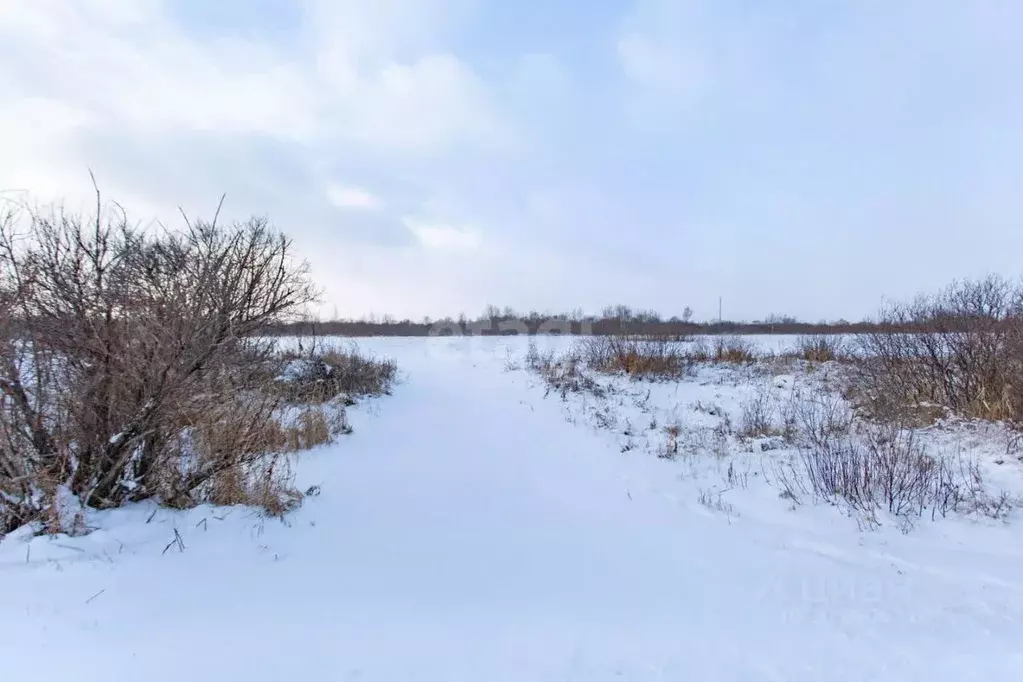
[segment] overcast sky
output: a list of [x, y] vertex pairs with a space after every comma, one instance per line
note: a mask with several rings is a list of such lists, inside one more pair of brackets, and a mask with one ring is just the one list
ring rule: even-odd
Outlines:
[[229, 216], [266, 215], [293, 238], [325, 291], [325, 312], [410, 316], [479, 313], [487, 303], [543, 310], [596, 309], [618, 301], [675, 315], [690, 304], [699, 318], [716, 316], [719, 295], [727, 318], [752, 319], [775, 313], [814, 319], [873, 315], [883, 297], [904, 297], [963, 276], [1023, 274], [1023, 2], [1013, 0], [86, 0], [0, 0], [0, 190], [81, 203], [90, 191], [88, 172], [137, 219], [173, 221], [179, 204], [191, 215], [209, 215], [224, 192]]

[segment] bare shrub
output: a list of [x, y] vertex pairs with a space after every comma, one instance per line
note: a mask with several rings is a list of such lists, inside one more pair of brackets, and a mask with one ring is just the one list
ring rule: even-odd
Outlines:
[[742, 438], [756, 438], [777, 435], [782, 431], [775, 423], [778, 410], [777, 400], [768, 390], [761, 388], [749, 399], [743, 402], [737, 435]]
[[794, 392], [785, 411], [786, 432], [790, 439], [804, 446], [825, 448], [830, 441], [847, 436], [852, 432], [855, 416], [851, 406], [839, 395], [820, 386], [811, 386], [801, 390]]
[[[104, 508], [154, 496], [171, 504], [188, 504], [204, 496], [209, 482], [224, 472], [250, 469], [264, 454], [268, 426], [275, 418], [275, 399], [260, 395], [277, 349], [250, 336], [267, 325], [286, 322], [316, 297], [304, 264], [295, 259], [290, 241], [260, 218], [230, 225], [186, 220], [183, 229], [143, 232], [132, 227], [122, 212], [105, 211], [97, 195], [96, 215], [88, 219], [58, 211], [46, 215], [12, 206], [0, 224], [0, 301], [6, 321], [0, 328], [0, 531], [37, 519], [60, 502], [55, 491], [66, 490], [87, 506]], [[218, 445], [198, 450], [188, 436], [199, 415], [217, 415]]]
[[982, 280], [955, 283], [937, 294], [919, 297], [911, 303], [894, 305], [881, 313], [883, 329], [858, 336], [862, 359], [856, 365], [854, 389], [856, 398], [873, 418], [909, 422], [940, 415], [943, 407], [968, 417], [1019, 422], [1023, 419], [1023, 289], [997, 277]]
[[835, 335], [819, 334], [802, 335], [797, 341], [795, 350], [798, 357], [809, 362], [821, 363], [838, 361], [846, 356], [846, 345], [843, 337]]
[[691, 346], [688, 350], [688, 356], [691, 362], [697, 364], [701, 364], [711, 362], [713, 358], [710, 346], [704, 338], [698, 338]]
[[779, 468], [779, 479], [783, 488], [782, 495], [798, 503], [804, 496], [834, 504], [843, 503], [876, 524], [877, 512], [886, 511], [896, 517], [921, 517], [929, 508], [932, 518], [953, 513], [982, 513], [1005, 515], [1013, 505], [1005, 493], [994, 499], [986, 492], [977, 462], [963, 458], [929, 454], [912, 430], [890, 423], [869, 426], [860, 433], [812, 437], [800, 448], [796, 465]]
[[706, 356], [708, 360], [716, 363], [747, 364], [757, 361], [758, 357], [757, 349], [753, 343], [739, 336], [716, 336], [711, 343], [709, 350], [703, 349], [696, 351], [699, 356]]
[[547, 386], [545, 397], [553, 391], [561, 395], [562, 399], [566, 399], [569, 393], [587, 392], [597, 396], [603, 396], [606, 392], [602, 386], [583, 371], [583, 362], [576, 353], [570, 352], [560, 356], [552, 349], [541, 350], [531, 341], [525, 359], [525, 364], [528, 369], [543, 379]]
[[682, 377], [690, 370], [692, 363], [681, 336], [619, 335], [591, 337], [580, 343], [579, 354], [590, 369], [606, 373], [623, 373], [636, 379], [676, 379]]

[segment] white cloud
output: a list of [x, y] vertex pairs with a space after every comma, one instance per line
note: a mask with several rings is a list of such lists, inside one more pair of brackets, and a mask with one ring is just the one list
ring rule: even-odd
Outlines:
[[432, 249], [447, 251], [474, 251], [480, 248], [482, 242], [481, 237], [477, 231], [437, 222], [425, 221], [415, 218], [405, 218], [403, 222], [407, 228], [423, 246]]
[[661, 97], [692, 101], [698, 98], [709, 86], [709, 73], [706, 57], [693, 47], [684, 48], [674, 41], [634, 30], [620, 37], [616, 46], [617, 54], [626, 77], [638, 86], [644, 88]]
[[[0, 191], [25, 190], [38, 200], [63, 198], [88, 209], [92, 167], [106, 196], [119, 201], [140, 221], [158, 215], [173, 223], [179, 203], [192, 215], [207, 214], [225, 191], [225, 219], [264, 213], [289, 233], [344, 312], [377, 311], [439, 314], [488, 302], [545, 306], [603, 305], [629, 280], [634, 302], [657, 306], [658, 291], [689, 290], [690, 302], [743, 299], [750, 316], [805, 294], [783, 279], [752, 289], [742, 276], [829, 224], [829, 236], [854, 263], [873, 258], [874, 235], [892, 234], [891, 258], [905, 260], [906, 244], [930, 243], [935, 253], [926, 272], [897, 269], [907, 281], [937, 270], [957, 273], [965, 249], [940, 246], [963, 242], [954, 225], [967, 225], [990, 242], [1005, 238], [1019, 168], [1021, 95], [1008, 85], [1023, 63], [1015, 32], [1021, 10], [1010, 4], [940, 2], [783, 4], [755, 11], [711, 0], [633, 0], [566, 27], [563, 41], [498, 4], [465, 0], [219, 0], [216, 14], [239, 17], [239, 24], [200, 20], [206, 4], [176, 0], [0, 0]], [[675, 273], [669, 262], [676, 249], [641, 250], [648, 243], [707, 246], [685, 250], [693, 263]], [[721, 264], [698, 259], [726, 242], [746, 244]], [[990, 254], [976, 254], [971, 264], [1007, 269]], [[530, 275], [541, 249], [551, 265], [544, 275]], [[813, 277], [802, 264], [788, 276], [793, 283]], [[602, 44], [608, 61], [575, 48]]]
[[713, 45], [717, 32], [707, 30], [704, 0], [636, 0], [632, 9], [623, 20], [613, 46], [622, 73], [634, 89], [631, 99], [638, 96], [644, 98], [643, 104], [654, 102], [675, 108], [696, 103], [712, 84], [712, 65], [718, 68], [721, 57], [719, 45]]
[[336, 184], [329, 184], [326, 190], [326, 196], [328, 201], [338, 208], [354, 210], [377, 210], [383, 207], [382, 201], [376, 196], [365, 189], [359, 187]]
[[[380, 150], [392, 152], [416, 152], [431, 154], [453, 148], [480, 147], [492, 150], [505, 147], [511, 143], [511, 133], [489, 105], [485, 86], [465, 64], [451, 54], [434, 54], [406, 63], [389, 63], [372, 78], [351, 84], [334, 96], [337, 109], [347, 111], [351, 126], [337, 129], [339, 133]], [[337, 102], [343, 97], [344, 103]]]
[[[4, 135], [17, 139], [32, 136], [48, 138], [47, 125], [63, 136], [69, 132], [68, 120], [76, 121], [75, 137], [106, 134], [158, 136], [182, 132], [231, 136], [254, 135], [306, 146], [310, 152], [331, 149], [335, 155], [382, 154], [391, 159], [454, 153], [468, 147], [500, 148], [511, 137], [507, 126], [497, 115], [486, 86], [456, 55], [434, 49], [429, 38], [431, 22], [410, 24], [411, 17], [441, 17], [449, 0], [417, 0], [411, 5], [389, 1], [381, 3], [315, 1], [304, 3], [300, 39], [313, 49], [290, 52], [282, 45], [243, 39], [199, 40], [188, 34], [167, 15], [162, 1], [84, 0], [72, 4], [56, 0], [40, 0], [32, 3], [0, 2], [0, 40], [6, 54], [0, 65], [0, 88], [4, 94]], [[28, 114], [33, 102], [46, 101], [47, 117], [43, 122]], [[12, 157], [6, 152], [2, 171], [13, 171], [30, 159]], [[66, 162], [86, 166], [89, 160], [69, 158]]]
[[176, 128], [235, 134], [258, 133], [279, 136], [307, 137], [319, 125], [313, 118], [314, 91], [297, 66], [255, 43], [203, 45], [189, 39], [163, 15], [159, 4], [150, 2], [137, 6], [123, 2], [99, 1], [64, 3], [43, 0], [37, 3], [8, 3], [0, 6], [0, 37], [15, 57], [5, 60], [7, 68], [0, 67], [0, 81], [8, 98], [17, 98], [34, 91], [71, 109], [90, 113], [98, 126], [125, 132], [157, 133]]

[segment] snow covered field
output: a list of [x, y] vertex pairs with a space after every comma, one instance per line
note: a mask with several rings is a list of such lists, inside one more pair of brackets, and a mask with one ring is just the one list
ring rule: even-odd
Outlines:
[[[526, 338], [360, 339], [362, 350], [395, 358], [405, 378], [392, 395], [357, 407], [350, 416], [356, 432], [337, 443], [302, 455], [296, 467], [300, 488], [320, 487], [284, 524], [242, 508], [202, 508], [179, 512], [144, 505], [90, 516], [95, 532], [76, 538], [10, 535], [0, 543], [0, 678], [15, 680], [318, 680], [486, 682], [640, 680], [956, 680], [1018, 680], [1023, 674], [1023, 528], [1013, 514], [1006, 521], [977, 516], [917, 520], [911, 530], [887, 519], [870, 528], [836, 507], [782, 500], [764, 461], [779, 454], [713, 435], [724, 414], [738, 424], [744, 401], [762, 391], [782, 393], [804, 379], [797, 375], [762, 376], [710, 367], [682, 383], [643, 384], [618, 381], [611, 399], [545, 393], [543, 382], [521, 368]], [[920, 436], [938, 448], [955, 448], [977, 458], [990, 482], [1020, 494], [1023, 478], [1013, 439], [999, 427], [964, 424], [932, 429]], [[667, 424], [681, 423], [700, 450], [659, 459]], [[545, 339], [541, 343], [565, 347], [572, 339]], [[787, 342], [772, 336], [759, 344]]]

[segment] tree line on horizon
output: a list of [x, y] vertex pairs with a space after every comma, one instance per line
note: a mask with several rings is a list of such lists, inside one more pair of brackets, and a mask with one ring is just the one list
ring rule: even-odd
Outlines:
[[665, 317], [653, 310], [639, 309], [620, 304], [606, 307], [598, 314], [585, 314], [581, 309], [566, 313], [517, 312], [509, 307], [487, 306], [483, 313], [474, 317], [465, 316], [436, 318], [425, 317], [420, 320], [399, 319], [386, 315], [379, 318], [322, 320], [312, 318], [269, 326], [264, 331], [267, 335], [296, 336], [335, 335], [340, 336], [397, 336], [562, 334], [583, 335], [643, 334], [684, 336], [710, 334], [847, 334], [874, 331], [886, 325], [869, 321], [852, 322], [842, 319], [831, 321], [806, 322], [789, 315], [770, 315], [761, 320], [747, 321], [718, 320], [710, 321], [694, 321], [691, 308], [686, 307], [680, 315]]

